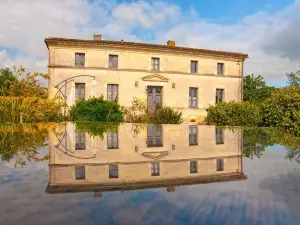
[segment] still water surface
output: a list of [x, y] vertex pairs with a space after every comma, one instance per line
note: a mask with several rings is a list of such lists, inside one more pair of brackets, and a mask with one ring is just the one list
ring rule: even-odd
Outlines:
[[65, 124], [42, 124], [17, 127], [0, 126], [0, 152], [1, 156], [0, 169], [0, 224], [157, 224], [283, 224], [300, 224], [300, 160], [299, 140], [280, 131], [257, 129], [246, 130], [217, 128], [213, 126], [163, 125], [141, 125], [127, 124], [115, 125], [72, 123]]

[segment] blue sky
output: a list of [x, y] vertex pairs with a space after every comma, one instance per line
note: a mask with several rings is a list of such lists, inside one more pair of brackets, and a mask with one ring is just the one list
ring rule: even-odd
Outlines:
[[[91, 39], [94, 33], [101, 33], [104, 39], [136, 41], [165, 44], [167, 40], [175, 40], [177, 45], [248, 53], [250, 57], [246, 60], [244, 70], [245, 74], [263, 75], [269, 85], [284, 86], [286, 81], [285, 73], [300, 70], [299, 62], [300, 58], [300, 30], [298, 29], [300, 21], [300, 0], [172, 0], [163, 1], [159, 0], [146, 0], [142, 1], [122, 0], [64, 0], [38, 1], [28, 7], [28, 3], [36, 0], [24, 0], [20, 1], [0, 1], [0, 14], [7, 19], [0, 24], [0, 67], [4, 67], [22, 64], [31, 71], [47, 72], [47, 49], [44, 43], [44, 38], [51, 36]], [[6, 10], [11, 7], [15, 10]]]

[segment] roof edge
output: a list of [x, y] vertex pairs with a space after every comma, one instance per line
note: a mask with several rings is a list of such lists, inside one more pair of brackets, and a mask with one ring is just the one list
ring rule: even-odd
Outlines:
[[139, 42], [113, 41], [115, 40], [92, 40], [78, 39], [68, 38], [52, 37], [48, 37], [44, 39], [47, 49], [49, 44], [66, 44], [85, 45], [108, 46], [118, 47], [137, 48], [151, 50], [158, 50], [188, 53], [202, 54], [217, 55], [228, 57], [232, 57], [236, 58], [245, 59], [249, 57], [247, 53], [242, 53], [226, 51], [206, 49], [186, 47], [176, 46], [171, 46], [159, 44], [154, 44]]

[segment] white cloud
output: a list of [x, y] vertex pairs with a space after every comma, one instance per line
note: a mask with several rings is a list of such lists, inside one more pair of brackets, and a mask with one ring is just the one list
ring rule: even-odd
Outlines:
[[186, 12], [177, 5], [163, 2], [148, 2], [122, 3], [118, 4], [114, 1], [100, 1], [90, 4], [85, 0], [75, 0], [71, 1], [65, 0], [42, 1], [32, 0], [18, 0], [14, 1], [0, 1], [0, 13], [6, 20], [0, 24], [0, 46], [19, 50], [17, 57], [9, 55], [4, 50], [0, 54], [0, 66], [21, 63], [30, 70], [47, 72], [47, 49], [43, 41], [45, 37], [52, 36], [82, 38], [92, 38], [92, 34], [98, 32], [102, 33], [104, 39], [146, 41], [157, 43], [165, 43], [170, 39], [175, 40], [178, 45], [243, 52], [249, 53], [250, 58], [245, 63], [245, 73], [261, 74], [270, 82], [285, 82], [285, 73], [299, 69], [300, 48], [299, 50], [300, 32], [296, 27], [300, 19], [300, 1], [296, 0], [294, 4], [290, 5], [279, 12], [271, 14], [262, 10], [255, 14], [247, 16], [234, 24], [224, 25], [210, 22], [200, 17], [194, 9]]

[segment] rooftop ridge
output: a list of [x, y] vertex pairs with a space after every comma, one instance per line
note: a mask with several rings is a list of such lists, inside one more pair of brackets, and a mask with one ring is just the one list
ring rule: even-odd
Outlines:
[[78, 39], [70, 38], [52, 37], [48, 37], [44, 39], [44, 40], [47, 46], [47, 48], [49, 43], [57, 42], [74, 43], [88, 45], [86, 44], [99, 45], [113, 45], [118, 46], [135, 47], [146, 48], [156, 50], [165, 50], [172, 51], [196, 53], [209, 54], [214, 54], [218, 55], [231, 56], [243, 58], [243, 59], [248, 58], [248, 54], [235, 52], [225, 51], [207, 49], [197, 48], [186, 47], [176, 46], [171, 46], [159, 44], [146, 43], [140, 42], [131, 42], [120, 40], [122, 41], [108, 40], [94, 40]]

